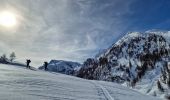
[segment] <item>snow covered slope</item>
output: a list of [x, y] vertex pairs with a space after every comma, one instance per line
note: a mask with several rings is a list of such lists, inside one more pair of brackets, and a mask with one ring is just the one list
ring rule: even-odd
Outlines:
[[[69, 61], [59, 60], [51, 60], [48, 65], [47, 67], [48, 71], [57, 72], [69, 75], [73, 75], [75, 71], [79, 70], [81, 64], [80, 64], [76, 62]], [[42, 70], [43, 68], [44, 70], [44, 66], [42, 66], [38, 68]]]
[[3, 100], [157, 100], [159, 99], [153, 97], [144, 95], [137, 92], [121, 86], [113, 83], [96, 81], [91, 81], [61, 74], [45, 72], [43, 71], [35, 71], [22, 68], [14, 66], [0, 64], [0, 99]]

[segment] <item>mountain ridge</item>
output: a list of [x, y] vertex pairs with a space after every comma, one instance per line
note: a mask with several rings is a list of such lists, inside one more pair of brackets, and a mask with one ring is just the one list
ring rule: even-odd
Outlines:
[[[170, 60], [170, 32], [168, 31], [159, 31], [151, 30], [153, 31], [139, 32], [130, 32], [128, 33], [105, 51], [105, 52], [101, 54], [96, 58], [88, 58], [84, 63], [78, 73], [77, 76], [83, 78], [89, 79], [100, 80], [116, 82], [122, 84], [126, 84], [126, 86], [128, 86], [136, 88], [138, 84], [143, 82], [147, 80], [148, 85], [152, 85], [148, 82], [150, 81], [154, 81], [153, 85], [154, 84], [158, 81], [165, 86], [165, 85], [169, 85], [167, 83], [162, 81], [161, 78], [163, 71], [161, 73], [161, 70], [167, 71], [167, 67], [166, 69], [167, 64]], [[155, 93], [159, 94], [157, 90], [153, 91], [147, 88], [149, 92], [146, 93], [151, 94]], [[167, 77], [167, 78], [163, 80], [169, 80], [169, 74], [163, 75]], [[166, 91], [169, 88], [165, 88]]]
[[[48, 63], [47, 70], [47, 71], [58, 72], [64, 74], [70, 75], [74, 75], [74, 72], [78, 70], [79, 70], [79, 69], [81, 65], [80, 63], [76, 62], [61, 60], [52, 60]], [[41, 70], [42, 70], [46, 69], [44, 67], [44, 65], [38, 68]]]

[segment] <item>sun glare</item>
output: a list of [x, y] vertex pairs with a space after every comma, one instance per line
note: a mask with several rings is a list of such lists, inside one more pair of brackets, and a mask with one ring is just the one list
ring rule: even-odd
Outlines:
[[3, 11], [5, 12], [0, 12], [0, 25], [6, 27], [12, 27], [16, 25], [16, 18], [15, 14], [11, 13], [13, 12]]

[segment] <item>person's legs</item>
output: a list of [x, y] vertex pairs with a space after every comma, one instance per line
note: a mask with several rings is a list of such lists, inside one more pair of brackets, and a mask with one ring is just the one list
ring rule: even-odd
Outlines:
[[28, 68], [29, 65], [28, 62], [26, 67]]
[[30, 62], [28, 65], [29, 70], [30, 68], [30, 64], [29, 66]]

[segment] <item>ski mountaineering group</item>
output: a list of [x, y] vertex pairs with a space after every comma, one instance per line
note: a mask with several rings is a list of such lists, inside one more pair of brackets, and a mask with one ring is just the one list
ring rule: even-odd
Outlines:
[[[30, 69], [31, 68], [30, 65], [31, 61], [32, 60], [28, 59], [26, 61], [26, 67]], [[47, 65], [48, 67], [48, 62], [44, 62], [44, 70], [48, 71], [46, 70], [48, 70]]]

